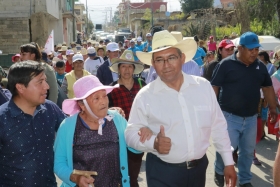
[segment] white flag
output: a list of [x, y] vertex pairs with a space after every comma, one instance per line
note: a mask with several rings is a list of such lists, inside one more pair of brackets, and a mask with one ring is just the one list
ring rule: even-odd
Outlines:
[[53, 35], [53, 31], [52, 29], [51, 33], [48, 38], [45, 45], [44, 50], [47, 54], [54, 51], [54, 40]]

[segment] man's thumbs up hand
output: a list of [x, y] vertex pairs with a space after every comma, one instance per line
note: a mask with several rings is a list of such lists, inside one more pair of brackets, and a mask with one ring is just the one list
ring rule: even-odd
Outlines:
[[160, 127], [160, 131], [157, 136], [154, 143], [154, 149], [155, 149], [159, 152], [157, 153], [164, 154], [168, 154], [171, 148], [171, 140], [170, 138], [165, 136], [165, 132], [164, 127], [162, 124]]
[[165, 137], [164, 126], [162, 124], [160, 127], [160, 131], [158, 135], [159, 136]]

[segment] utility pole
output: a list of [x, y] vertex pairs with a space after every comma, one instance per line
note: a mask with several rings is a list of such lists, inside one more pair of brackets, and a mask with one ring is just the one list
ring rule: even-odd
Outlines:
[[110, 7], [110, 23], [112, 26], [112, 7]]
[[151, 25], [153, 28], [153, 4], [152, 0], [150, 0], [151, 6]]
[[107, 11], [105, 11], [106, 16], [105, 17], [105, 25], [107, 31]]
[[76, 22], [75, 21], [75, 16], [74, 7], [75, 3], [74, 0], [72, 0], [72, 9], [73, 23], [73, 32], [72, 30], [73, 34], [73, 41], [76, 41], [75, 27]]
[[86, 26], [87, 24], [86, 29], [87, 38], [89, 36], [88, 29], [88, 25], [89, 27], [88, 22], [89, 17], [88, 14], [88, 9], [87, 0], [86, 1], [86, 10], [87, 20], [86, 18], [87, 21]]
[[125, 2], [127, 3], [127, 28], [129, 28], [129, 1]]

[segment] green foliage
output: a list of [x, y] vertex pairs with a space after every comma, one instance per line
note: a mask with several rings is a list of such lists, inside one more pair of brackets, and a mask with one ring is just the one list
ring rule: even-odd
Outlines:
[[183, 36], [186, 37], [191, 37], [197, 35], [197, 34], [199, 31], [199, 26], [197, 23], [196, 25], [192, 23], [191, 24], [187, 26], [183, 26], [182, 31]]
[[213, 7], [214, 0], [180, 0], [181, 6], [181, 8], [184, 13], [188, 13], [192, 11], [192, 10], [199, 9], [205, 9]]
[[253, 21], [257, 20], [257, 21], [262, 23], [263, 26], [266, 26], [266, 24], [269, 24], [269, 20], [272, 20], [276, 13], [276, 3], [280, 0], [247, 0], [248, 6], [249, 7], [250, 7], [248, 11], [249, 11], [251, 19], [251, 21]]
[[93, 22], [89, 19], [88, 24], [88, 28], [90, 33], [92, 31], [94, 27]]
[[112, 17], [112, 22], [116, 24], [118, 24], [120, 20], [119, 17], [119, 11], [115, 11], [114, 14], [113, 19]]
[[170, 20], [181, 20], [185, 18], [185, 15], [182, 11], [182, 13], [180, 13], [170, 16]]
[[150, 28], [152, 19], [151, 13], [151, 9], [147, 8], [147, 10], [146, 8], [143, 16], [142, 19], [146, 21], [143, 25], [143, 29], [146, 30], [148, 30]]
[[151, 21], [151, 10], [152, 9], [146, 8], [143, 16], [142, 19], [149, 21]]
[[210, 34], [211, 29], [211, 25], [210, 22], [203, 21], [201, 22], [191, 23], [187, 25], [182, 27], [182, 33], [184, 37], [192, 37], [196, 35], [197, 35], [199, 39], [205, 40]]
[[239, 35], [240, 35], [240, 24], [236, 24], [238, 25], [234, 27], [230, 26], [220, 27], [216, 27], [216, 38], [221, 39], [225, 36], [231, 36], [231, 35], [233, 32]]

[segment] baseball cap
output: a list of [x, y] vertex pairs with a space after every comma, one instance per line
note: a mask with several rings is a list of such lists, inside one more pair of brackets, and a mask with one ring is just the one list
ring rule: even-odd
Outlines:
[[228, 39], [223, 39], [225, 40], [222, 40], [219, 44], [218, 48], [226, 48], [227, 49], [231, 47], [235, 47], [235, 46], [232, 41]]
[[245, 46], [246, 48], [251, 49], [259, 47], [261, 47], [260, 43], [259, 42], [258, 36], [255, 33], [251, 32], [247, 32], [243, 34], [240, 37], [239, 45]]
[[139, 36], [137, 39], [137, 42], [141, 42], [142, 40], [143, 39]]
[[87, 54], [90, 56], [96, 56], [96, 51], [94, 47], [89, 47], [87, 50]]
[[84, 61], [83, 56], [82, 54], [75, 54], [73, 57], [73, 63], [79, 60]]
[[72, 50], [67, 50], [66, 52], [66, 56], [69, 55], [74, 55], [74, 51], [71, 49]]
[[130, 43], [135, 43], [135, 41], [134, 40], [130, 40]]
[[106, 47], [108, 52], [109, 51], [114, 52], [115, 51], [119, 51], [119, 47], [117, 43], [113, 42], [109, 43]]
[[152, 36], [151, 33], [147, 33], [146, 36], [147, 37], [151, 37]]
[[104, 41], [105, 43], [109, 43], [111, 41], [109, 39], [105, 39]]
[[213, 36], [210, 36], [209, 39], [213, 39]]

